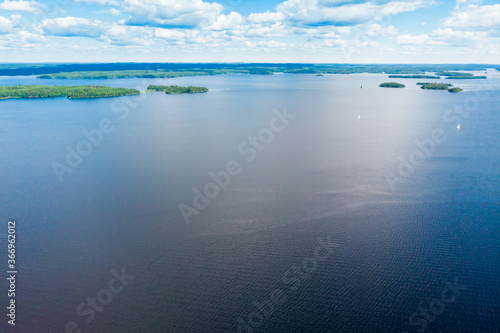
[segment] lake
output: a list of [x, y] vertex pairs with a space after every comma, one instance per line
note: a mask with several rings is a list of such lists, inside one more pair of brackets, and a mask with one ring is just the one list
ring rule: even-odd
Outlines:
[[[16, 219], [17, 253], [16, 332], [194, 332], [498, 332], [500, 314], [499, 137], [500, 73], [489, 71], [488, 80], [445, 80], [465, 89], [463, 93], [423, 90], [415, 83], [428, 80], [396, 79], [407, 86], [403, 89], [378, 88], [388, 75], [365, 74], [320, 76], [291, 74], [267, 76], [233, 75], [168, 79], [66, 80], [39, 80], [32, 77], [0, 77], [0, 85], [23, 84], [98, 84], [144, 90], [150, 84], [207, 86], [209, 94], [169, 95], [157, 92], [128, 97], [90, 100], [0, 100], [0, 214], [3, 231], [1, 259], [7, 264], [6, 237], [8, 219]], [[7, 309], [7, 296], [0, 297], [1, 308]], [[4, 316], [1, 331], [10, 332]]]

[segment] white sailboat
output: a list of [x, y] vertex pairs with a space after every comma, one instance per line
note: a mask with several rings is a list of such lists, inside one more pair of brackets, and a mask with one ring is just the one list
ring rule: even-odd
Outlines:
[[361, 115], [358, 115], [357, 119], [359, 119], [357, 120], [361, 119]]
[[460, 123], [457, 127], [457, 130], [461, 130], [461, 126]]

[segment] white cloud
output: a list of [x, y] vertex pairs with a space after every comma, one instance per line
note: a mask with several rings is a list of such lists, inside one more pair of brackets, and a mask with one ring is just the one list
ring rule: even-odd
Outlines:
[[154, 34], [152, 28], [144, 27], [127, 26], [116, 24], [111, 25], [101, 36], [101, 40], [106, 41], [113, 45], [128, 46], [130, 45], [139, 46], [153, 45], [153, 38]]
[[486, 5], [484, 6], [470, 5], [462, 9], [456, 10], [452, 12], [450, 17], [446, 18], [443, 22], [443, 26], [447, 27], [469, 29], [498, 28], [500, 28], [500, 4], [493, 5]]
[[41, 27], [46, 34], [65, 37], [72, 37], [76, 36], [87, 37], [97, 37], [101, 35], [105, 30], [103, 22], [83, 18], [69, 17], [64, 18], [48, 19], [43, 20]]
[[345, 2], [322, 0], [288, 0], [278, 5], [277, 10], [285, 15], [288, 21], [292, 24], [303, 26], [349, 25], [353, 25], [367, 22], [380, 20], [387, 16], [394, 15], [405, 12], [410, 12], [434, 4], [433, 0], [422, 0], [396, 1], [379, 4], [372, 2], [345, 4]]
[[154, 37], [169, 40], [180, 40], [186, 37], [186, 33], [174, 29], [170, 29], [156, 28], [154, 31]]
[[158, 48], [163, 44], [157, 44], [160, 42], [165, 42], [169, 45], [182, 45], [187, 43], [205, 45], [210, 38], [208, 35], [201, 35], [199, 30], [184, 30], [148, 27], [113, 24], [100, 37], [101, 41], [106, 41], [113, 45], [124, 46], [128, 46], [137, 48], [152, 47]]
[[243, 23], [244, 19], [240, 14], [233, 11], [227, 15], [219, 15], [214, 23], [208, 27], [208, 29], [213, 30], [227, 30], [232, 29]]
[[32, 42], [30, 43], [37, 42], [43, 42], [45, 41], [45, 37], [41, 35], [37, 34], [34, 34], [28, 31], [19, 31], [17, 34], [21, 40], [22, 39], [25, 42]]
[[16, 50], [25, 50], [23, 51], [32, 50], [40, 43], [45, 41], [45, 37], [39, 34], [32, 33], [32, 32], [23, 30], [19, 30], [20, 26], [18, 24], [21, 18], [21, 15], [16, 14], [11, 16], [10, 19], [4, 17], [0, 17], [0, 32], [3, 36], [0, 39], [0, 49], [9, 50], [13, 51]]
[[246, 31], [244, 33], [245, 36], [250, 37], [254, 37], [277, 36], [283, 36], [287, 35], [291, 32], [285, 28], [287, 27], [280, 22], [271, 25], [267, 25], [257, 24], [248, 26]]
[[[5, 17], [0, 16], [0, 34], [4, 34], [11, 33], [13, 29], [16, 24], [17, 23], [15, 17], [14, 19], [12, 15], [10, 19]], [[19, 19], [19, 17], [16, 18]]]
[[427, 46], [430, 45], [443, 45], [455, 47], [460, 47], [469, 46], [472, 44], [476, 44], [486, 42], [489, 33], [480, 31], [464, 31], [454, 30], [451, 28], [439, 28], [434, 30], [430, 34], [412, 35], [405, 34], [397, 36], [396, 43], [399, 45]]
[[339, 35], [333, 31], [322, 33], [314, 33], [317, 31], [311, 31], [308, 35], [309, 39], [336, 39], [341, 38], [340, 35]]
[[24, 12], [37, 13], [41, 13], [44, 11], [42, 6], [36, 2], [34, 1], [14, 1], [4, 0], [0, 5], [0, 10], [19, 11]]
[[90, 3], [97, 4], [102, 6], [107, 5], [115, 5], [115, 6], [119, 5], [119, 2], [115, 0], [76, 0], [76, 2]]
[[293, 34], [301, 34], [306, 35], [309, 40], [316, 39], [322, 39], [341, 38], [342, 35], [350, 35], [353, 31], [353, 27], [347, 26], [343, 26], [339, 27], [335, 26], [324, 26], [322, 27], [317, 27], [297, 28], [293, 29]]
[[247, 42], [245, 43], [246, 45], [251, 47], [255, 47], [260, 46], [258, 47], [273, 48], [283, 48], [287, 46], [287, 44], [285, 43], [280, 42], [273, 40], [269, 40], [271, 41], [261, 41], [257, 43]]
[[399, 35], [396, 40], [397, 44], [402, 45], [424, 45], [431, 44], [431, 40], [429, 36], [425, 34], [419, 35], [414, 35], [402, 34], [404, 35]]
[[123, 9], [130, 13], [131, 17], [127, 20], [127, 24], [160, 27], [192, 28], [202, 26], [207, 26], [216, 22], [223, 9], [222, 5], [215, 3], [210, 3], [199, 0], [124, 0]]
[[372, 24], [367, 27], [367, 28], [365, 32], [368, 36], [389, 35], [393, 35], [397, 34], [397, 29], [392, 25], [385, 27], [379, 24]]
[[467, 5], [480, 3], [483, 0], [456, 0], [456, 8], [459, 8], [463, 6], [467, 6]]
[[468, 44], [481, 42], [486, 41], [487, 35], [488, 37], [488, 32], [476, 31], [460, 31], [454, 30], [450, 28], [440, 28], [435, 30], [431, 33], [431, 37], [433, 37], [437, 39], [447, 43], [453, 46], [462, 46]]
[[[274, 10], [242, 16], [239, 12], [225, 9], [221, 4], [229, 4], [232, 0], [215, 0], [73, 0], [82, 6], [69, 6], [58, 10], [67, 12], [62, 17], [39, 15], [38, 22], [30, 20], [28, 14], [18, 15], [17, 19], [0, 16], [0, 48], [40, 50], [45, 36], [55, 36], [46, 40], [49, 49], [68, 46], [75, 47], [73, 55], [77, 57], [86, 51], [93, 55], [92, 46], [105, 53], [108, 58], [125, 57], [130, 50], [140, 53], [155, 55], [156, 59], [167, 56], [169, 60], [196, 60], [211, 54], [218, 54], [211, 60], [224, 61], [252, 60], [251, 55], [258, 55], [259, 62], [269, 55], [275, 62], [284, 59], [295, 61], [329, 61], [343, 55], [351, 62], [353, 54], [360, 58], [355, 61], [404, 61], [413, 59], [432, 62], [434, 56], [444, 59], [441, 55], [466, 55], [448, 59], [470, 59], [477, 62], [486, 53], [497, 54], [500, 50], [497, 40], [500, 35], [500, 5], [481, 6], [481, 0], [456, 0], [456, 5], [431, 33], [429, 28], [414, 35], [408, 31], [423, 29], [426, 20], [431, 25], [422, 10], [413, 14], [413, 19], [406, 21], [395, 20], [389, 24], [391, 16], [436, 4], [442, 0], [283, 0]], [[8, 1], [0, 0], [0, 6], [33, 10], [40, 0]], [[84, 14], [103, 14], [107, 21], [98, 21]], [[92, 38], [84, 41], [71, 38], [75, 36]], [[27, 20], [26, 29], [21, 25], [21, 18]], [[95, 5], [106, 6], [95, 12]], [[400, 36], [397, 28], [406, 30]]]
[[338, 38], [336, 39], [325, 39], [321, 41], [324, 45], [311, 45], [315, 48], [333, 48], [341, 52], [341, 54], [349, 60], [354, 56], [367, 53], [371, 49], [378, 48], [379, 46], [378, 42], [372, 40], [368, 40], [360, 41], [362, 40], [342, 39]]
[[275, 23], [284, 21], [285, 17], [284, 13], [278, 12], [272, 12], [268, 11], [264, 13], [253, 13], [248, 16], [248, 21], [255, 23]]

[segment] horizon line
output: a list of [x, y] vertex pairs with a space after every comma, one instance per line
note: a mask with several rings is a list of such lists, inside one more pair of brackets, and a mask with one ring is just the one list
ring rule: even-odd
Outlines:
[[369, 62], [363, 63], [354, 63], [314, 62], [247, 62], [243, 61], [221, 62], [169, 62], [147, 61], [136, 61], [96, 62], [57, 62], [0, 62], [0, 64], [264, 64], [262, 65], [271, 64], [282, 64], [286, 65], [290, 64], [303, 65], [490, 65], [499, 66], [500, 63], [478, 63], [474, 62], [460, 63], [373, 63]]

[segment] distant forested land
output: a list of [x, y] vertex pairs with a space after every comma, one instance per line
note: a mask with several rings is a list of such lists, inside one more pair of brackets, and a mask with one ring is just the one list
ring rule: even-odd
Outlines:
[[439, 76], [423, 75], [389, 75], [389, 78], [400, 78], [417, 79], [440, 79], [440, 77]]
[[446, 79], [485, 79], [488, 77], [484, 76], [473, 76], [475, 75], [471, 73], [455, 72], [440, 72], [435, 74], [441, 76], [446, 76]]
[[[176, 76], [197, 75], [242, 74], [252, 74], [267, 75], [275, 73], [314, 74], [341, 74], [364, 73], [407, 74], [423, 75], [427, 72], [479, 71], [483, 71], [490, 67], [500, 70], [500, 65], [472, 64], [456, 64], [452, 65], [440, 64], [431, 65], [427, 64], [418, 65], [408, 64], [404, 65], [398, 64], [274, 64], [270, 63], [262, 64], [229, 63], [225, 64], [203, 63], [103, 63], [98, 64], [84, 63], [38, 63], [36, 64], [0, 64], [0, 76], [27, 75], [38, 75], [79, 72], [79, 73], [92, 72], [102, 72], [91, 74], [98, 76], [113, 76], [118, 74], [102, 73], [106, 72], [142, 71], [150, 73], [134, 73], [134, 75], [152, 75], [159, 78], [155, 72], [165, 72], [164, 77], [170, 77], [176, 73], [183, 73]], [[76, 74], [70, 78], [77, 78]], [[129, 78], [138, 76], [125, 76]]]
[[141, 93], [137, 89], [115, 88], [104, 86], [58, 86], [36, 85], [15, 85], [13, 86], [0, 86], [0, 99], [23, 99], [40, 98], [63, 97], [67, 97], [73, 99], [100, 98], [109, 97], [115, 97], [129, 95], [136, 95]]
[[400, 83], [394, 82], [387, 82], [379, 85], [380, 87], [389, 88], [405, 88], [405, 85]]
[[204, 76], [228, 74], [250, 74], [250, 72], [241, 72], [233, 70], [226, 70], [182, 71], [161, 71], [139, 70], [132, 70], [128, 71], [100, 71], [78, 72], [65, 72], [53, 74], [46, 74], [38, 76], [39, 79], [110, 79], [133, 78], [170, 78], [194, 76]]
[[[228, 68], [214, 69], [171, 70], [131, 70], [109, 71], [65, 72], [39, 75], [37, 78], [42, 79], [106, 79], [129, 78], [171, 78], [193, 76], [207, 76], [229, 74], [273, 75], [275, 73], [300, 74], [349, 74], [363, 72], [367, 70], [359, 69], [319, 68], [312, 67], [296, 68], [270, 67], [266, 68], [258, 67], [250, 67], [248, 68], [236, 68], [232, 69]], [[378, 70], [374, 72], [380, 72]]]
[[209, 89], [205, 87], [199, 87], [189, 86], [190, 87], [173, 86], [149, 85], [151, 86], [148, 86], [147, 91], [163, 91], [167, 94], [184, 94], [189, 93], [187, 94], [196, 93], [204, 93], [209, 91]]

